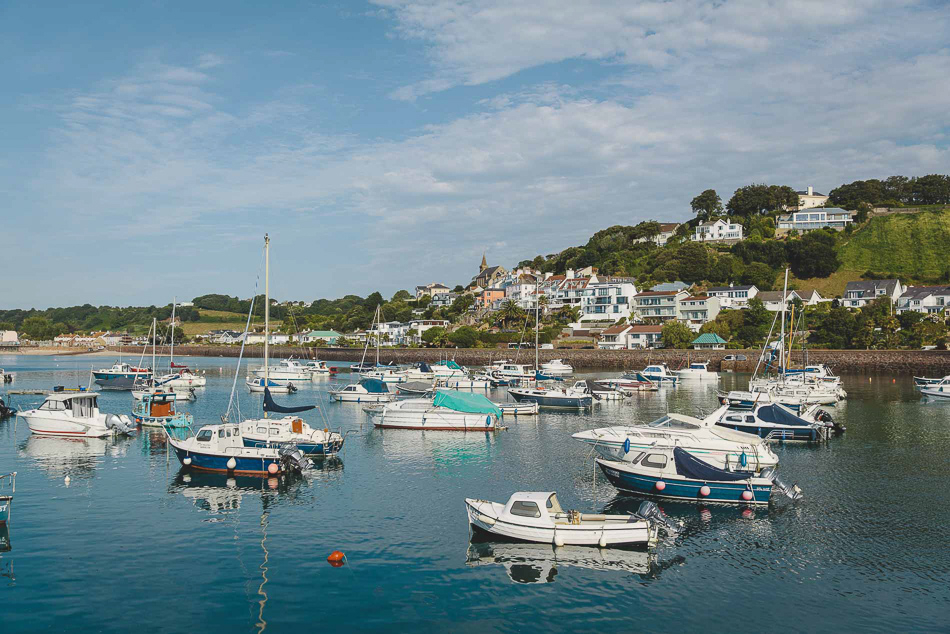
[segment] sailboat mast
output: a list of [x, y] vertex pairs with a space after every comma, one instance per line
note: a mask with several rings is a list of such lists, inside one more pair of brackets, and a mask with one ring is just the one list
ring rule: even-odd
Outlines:
[[538, 279], [536, 276], [536, 291], [535, 295], [536, 305], [536, 319], [535, 346], [536, 376], [539, 371], [539, 324], [540, 302], [540, 298], [538, 295]]
[[380, 356], [380, 332], [379, 328], [381, 327], [380, 320], [381, 322], [381, 306], [378, 304], [375, 318], [376, 324], [376, 367], [379, 368]]
[[782, 375], [782, 379], [784, 382], [785, 368], [785, 339], [784, 341], [787, 292], [788, 269], [786, 269], [785, 274], [781, 310], [781, 320], [780, 353], [780, 368]]
[[157, 326], [157, 318], [153, 317], [152, 334], [153, 343], [152, 350], [152, 363], [151, 367], [153, 375], [153, 386], [154, 384], [155, 375], [157, 371], [156, 362], [156, 348]]
[[[265, 233], [265, 313], [264, 364], [264, 382], [265, 390], [269, 385], [269, 371], [268, 367], [269, 351], [269, 275], [269, 236]], [[266, 410], [264, 416], [268, 416]]]
[[171, 337], [170, 350], [169, 371], [171, 372], [173, 368], [174, 348], [174, 340], [175, 318], [175, 314], [177, 301], [177, 297], [173, 297], [173, 301], [171, 319]]

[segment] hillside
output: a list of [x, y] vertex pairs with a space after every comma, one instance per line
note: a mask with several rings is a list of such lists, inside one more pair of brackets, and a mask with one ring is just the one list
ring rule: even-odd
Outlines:
[[950, 243], [950, 210], [940, 211], [931, 211], [915, 214], [898, 214], [873, 218], [840, 248], [839, 255], [841, 262], [840, 271], [873, 272], [883, 274], [893, 274], [903, 279], [922, 281], [935, 281], [945, 276], [950, 268], [947, 256]]

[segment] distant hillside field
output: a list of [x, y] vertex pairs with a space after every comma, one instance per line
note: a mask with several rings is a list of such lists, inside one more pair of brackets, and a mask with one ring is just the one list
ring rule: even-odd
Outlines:
[[950, 211], [935, 211], [915, 214], [898, 214], [873, 218], [842, 247], [839, 256], [842, 263], [840, 270], [865, 272], [869, 270], [882, 273], [893, 273], [908, 278], [939, 278], [946, 273], [950, 264], [948, 257], [950, 250]]
[[[186, 335], [193, 336], [197, 334], [205, 334], [213, 330], [234, 330], [243, 331], [246, 325], [247, 315], [231, 312], [199, 309], [200, 320], [195, 322], [185, 322], [181, 323], [181, 329]], [[271, 329], [276, 329], [282, 326], [282, 320], [271, 318]], [[263, 325], [263, 318], [255, 317], [252, 321], [252, 325]]]

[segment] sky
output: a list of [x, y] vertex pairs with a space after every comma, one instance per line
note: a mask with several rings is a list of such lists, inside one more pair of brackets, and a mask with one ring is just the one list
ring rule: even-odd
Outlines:
[[827, 190], [854, 179], [950, 172], [950, 3], [888, 0], [673, 0], [659, 3], [628, 0], [372, 0], [368, 2], [7, 2], [0, 4], [0, 221], [5, 275], [0, 308], [26, 308], [80, 304], [159, 305], [211, 292], [250, 297], [259, 273], [264, 232], [271, 235], [271, 296], [303, 300], [382, 291], [384, 296], [436, 280], [450, 286], [471, 281], [484, 252], [490, 264], [505, 265], [582, 244], [598, 229], [648, 220], [679, 221], [690, 218], [690, 199], [710, 187], [726, 200], [737, 187], [755, 182]]

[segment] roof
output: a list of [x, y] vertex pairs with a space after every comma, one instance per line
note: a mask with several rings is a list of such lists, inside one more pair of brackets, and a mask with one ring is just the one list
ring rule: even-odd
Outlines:
[[679, 227], [681, 223], [658, 223], [661, 232], [669, 232], [674, 231], [678, 227]]
[[735, 285], [737, 286], [732, 286], [712, 287], [707, 289], [707, 293], [720, 292], [725, 292], [739, 290], [751, 290], [755, 285]]
[[679, 291], [644, 291], [637, 294], [636, 297], [647, 296], [673, 296], [677, 295]]
[[330, 330], [322, 330], [320, 331], [310, 331], [306, 333], [307, 336], [318, 337], [339, 337], [342, 335], [336, 331]]
[[724, 344], [728, 342], [718, 335], [714, 333], [702, 333], [697, 338], [692, 341], [692, 344]]
[[638, 333], [662, 333], [662, 325], [654, 325], [642, 324], [640, 325], [633, 325], [631, 332]]
[[601, 332], [602, 335], [617, 335], [622, 334], [630, 328], [633, 327], [629, 324], [618, 324], [610, 327]]
[[802, 190], [804, 191], [796, 191], [795, 193], [799, 195], [808, 196], [808, 195], [815, 196], [821, 196], [823, 197], [827, 195], [825, 195], [818, 192], [814, 192], [814, 190], [810, 195], [807, 190]]
[[665, 291], [674, 290], [678, 291], [689, 287], [689, 285], [684, 282], [680, 281], [676, 281], [668, 283], [661, 283], [654, 286], [649, 290], [656, 291]]
[[700, 295], [698, 296], [691, 296], [687, 297], [682, 301], [704, 301], [709, 299], [709, 295]]
[[532, 501], [539, 503], [539, 507], [545, 503], [551, 496], [556, 494], [552, 491], [546, 492], [517, 492], [513, 493], [509, 500], [513, 499], [517, 500]]
[[[761, 299], [764, 302], [778, 302], [782, 301], [783, 297], [783, 291], [761, 291], [757, 294], [757, 298]], [[795, 291], [788, 291], [789, 295]]]
[[65, 402], [75, 398], [86, 397], [99, 396], [99, 393], [95, 392], [57, 392], [47, 395], [46, 400], [51, 401]]
[[939, 295], [950, 294], [950, 286], [943, 285], [939, 286], [918, 286], [908, 287], [900, 297], [903, 299], [921, 299], [931, 295]]
[[867, 280], [849, 281], [846, 285], [846, 292], [851, 291], [857, 291], [874, 292], [879, 288], [884, 287], [887, 293], [891, 294], [896, 286], [900, 281], [896, 279], [888, 279], [886, 280]]
[[484, 277], [489, 277], [493, 275], [497, 272], [503, 267], [499, 266], [491, 266], [493, 267], [488, 267], [479, 273], [475, 278], [476, 279]]

